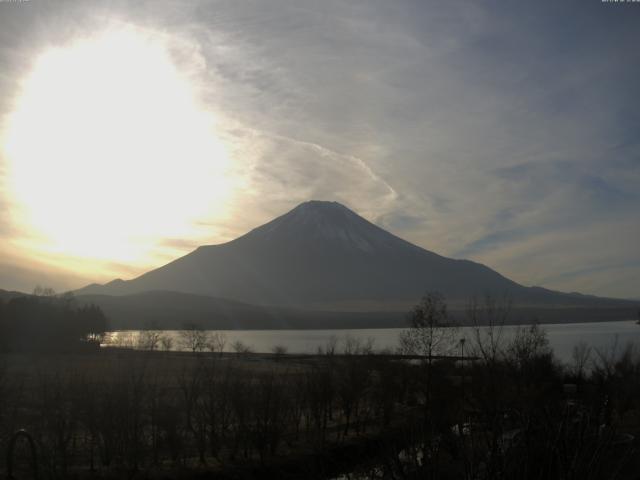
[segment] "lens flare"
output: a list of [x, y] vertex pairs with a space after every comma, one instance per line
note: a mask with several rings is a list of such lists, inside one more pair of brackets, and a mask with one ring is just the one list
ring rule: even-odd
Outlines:
[[142, 261], [154, 245], [165, 238], [190, 238], [199, 220], [218, 214], [231, 187], [227, 174], [229, 159], [224, 146], [217, 136], [215, 118], [200, 105], [188, 78], [179, 71], [172, 59], [165, 38], [130, 27], [78, 41], [63, 48], [53, 48], [41, 54], [23, 83], [15, 108], [9, 116], [2, 144], [8, 170], [8, 188], [15, 206], [12, 210], [12, 221], [27, 233], [22, 240], [32, 251], [81, 258], [128, 262]]

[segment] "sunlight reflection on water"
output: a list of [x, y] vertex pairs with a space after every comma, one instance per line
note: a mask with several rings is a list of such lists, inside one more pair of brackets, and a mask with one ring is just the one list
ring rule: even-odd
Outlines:
[[[366, 340], [372, 339], [375, 351], [395, 351], [398, 345], [398, 336], [403, 329], [397, 328], [390, 329], [308, 330], [231, 330], [223, 331], [226, 338], [225, 351], [233, 351], [232, 344], [239, 341], [248, 346], [256, 353], [269, 353], [277, 346], [285, 346], [288, 353], [316, 353], [319, 347], [324, 347], [334, 339], [338, 339], [337, 352], [341, 351], [347, 338]], [[640, 327], [633, 320], [625, 321], [560, 324], [547, 324], [541, 326], [547, 333], [550, 344], [559, 360], [566, 362], [570, 361], [573, 347], [582, 341], [595, 349], [609, 349], [617, 342], [618, 348], [622, 348], [631, 342], [640, 343]], [[106, 344], [136, 348], [140, 331], [118, 331], [109, 333]], [[165, 331], [163, 334], [173, 339], [172, 350], [185, 350], [180, 341], [180, 331]], [[464, 327], [458, 332], [460, 338], [467, 338], [467, 346], [472, 344], [472, 328]], [[505, 326], [503, 332], [504, 339], [510, 338], [516, 330], [517, 326]]]

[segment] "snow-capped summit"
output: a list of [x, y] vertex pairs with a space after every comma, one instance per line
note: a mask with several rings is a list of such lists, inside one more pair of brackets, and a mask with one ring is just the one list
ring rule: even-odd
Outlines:
[[268, 223], [253, 230], [237, 240], [247, 242], [264, 242], [305, 243], [307, 247], [315, 246], [326, 249], [335, 248], [365, 252], [372, 254], [378, 251], [392, 248], [400, 242], [406, 245], [404, 241], [366, 220], [338, 202], [321, 201], [313, 200], [301, 204], [286, 214], [279, 217]]

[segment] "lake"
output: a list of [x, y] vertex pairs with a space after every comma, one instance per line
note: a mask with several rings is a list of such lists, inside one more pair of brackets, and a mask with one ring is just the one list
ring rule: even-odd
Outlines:
[[[222, 330], [227, 340], [225, 350], [232, 351], [231, 343], [240, 341], [258, 353], [269, 353], [276, 346], [285, 346], [288, 353], [316, 353], [319, 347], [324, 347], [333, 339], [338, 339], [337, 352], [341, 351], [345, 341], [349, 337], [366, 341], [373, 341], [374, 350], [395, 350], [398, 345], [399, 333], [405, 329], [395, 328], [388, 329], [316, 330]], [[573, 347], [581, 341], [596, 349], [611, 349], [616, 344], [620, 349], [632, 342], [640, 344], [640, 326], [632, 320], [627, 321], [556, 324], [546, 324], [539, 326], [546, 331], [551, 346], [557, 358], [568, 363], [571, 359]], [[135, 346], [140, 332], [136, 331], [118, 331], [109, 333], [106, 345]], [[467, 338], [467, 346], [472, 344], [473, 333], [470, 327], [463, 327], [457, 333], [459, 338]], [[179, 331], [167, 331], [162, 333], [173, 339], [173, 349], [181, 350]], [[503, 326], [503, 338], [512, 337], [518, 326]]]

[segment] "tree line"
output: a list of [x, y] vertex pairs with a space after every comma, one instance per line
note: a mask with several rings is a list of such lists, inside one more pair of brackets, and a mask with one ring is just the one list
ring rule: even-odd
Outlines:
[[87, 350], [99, 348], [100, 342], [108, 327], [107, 318], [99, 307], [94, 305], [78, 305], [72, 294], [57, 295], [53, 290], [36, 288], [33, 295], [18, 296], [5, 302], [0, 299], [0, 352], [43, 352]]

